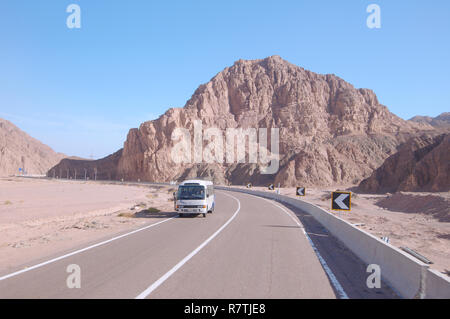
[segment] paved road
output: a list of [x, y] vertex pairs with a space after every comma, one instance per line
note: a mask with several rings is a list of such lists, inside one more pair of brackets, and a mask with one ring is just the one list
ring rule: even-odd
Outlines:
[[[344, 253], [327, 260], [329, 246], [323, 245], [315, 246], [296, 213], [277, 203], [247, 194], [216, 191], [216, 211], [205, 218], [199, 216], [179, 218], [174, 214], [162, 214], [149, 220], [147, 228], [121, 234], [117, 237], [98, 242], [88, 247], [80, 247], [68, 252], [31, 263], [28, 269], [18, 269], [16, 273], [0, 274], [0, 298], [305, 298], [388, 297], [384, 291], [372, 294], [363, 288], [365, 281], [362, 264]], [[66, 281], [68, 277], [67, 265], [77, 264], [81, 270], [81, 288], [68, 289]], [[348, 263], [360, 265], [355, 273], [355, 267], [346, 270], [341, 259]], [[325, 258], [321, 256], [318, 247], [324, 247]], [[350, 291], [351, 295], [346, 295], [345, 290]]]

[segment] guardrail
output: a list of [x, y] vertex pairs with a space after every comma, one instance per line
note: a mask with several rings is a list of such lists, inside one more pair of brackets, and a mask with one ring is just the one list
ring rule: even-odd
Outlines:
[[334, 236], [363, 261], [367, 264], [376, 264], [380, 266], [382, 279], [403, 298], [437, 298], [450, 299], [450, 281], [448, 277], [434, 270], [429, 269], [428, 265], [414, 258], [401, 250], [358, 228], [346, 221], [313, 204], [294, 198], [274, 193], [222, 186], [214, 186], [218, 189], [245, 193], [271, 199], [294, 206], [311, 215]]

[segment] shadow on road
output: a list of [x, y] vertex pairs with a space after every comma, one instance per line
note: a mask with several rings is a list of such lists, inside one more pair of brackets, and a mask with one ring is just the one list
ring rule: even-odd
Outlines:
[[382, 281], [381, 288], [377, 288], [369, 289], [366, 283], [367, 277], [371, 274], [366, 272], [367, 265], [353, 253], [341, 242], [331, 234], [318, 222], [310, 215], [295, 207], [284, 203], [280, 203], [291, 210], [298, 218], [303, 225], [307, 234], [318, 250], [325, 261], [336, 277], [350, 299], [396, 299], [400, 297], [389, 287]]
[[178, 216], [178, 213], [174, 212], [154, 212], [147, 210], [143, 210], [134, 214], [134, 217], [137, 218], [169, 218]]

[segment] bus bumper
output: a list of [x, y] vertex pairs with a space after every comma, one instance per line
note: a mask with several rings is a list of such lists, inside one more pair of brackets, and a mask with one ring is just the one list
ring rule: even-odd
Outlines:
[[177, 208], [176, 211], [180, 214], [202, 214], [207, 213], [207, 208]]

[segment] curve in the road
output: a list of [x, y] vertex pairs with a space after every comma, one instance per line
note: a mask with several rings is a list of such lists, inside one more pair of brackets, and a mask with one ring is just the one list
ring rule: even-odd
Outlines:
[[329, 278], [331, 282], [338, 294], [340, 299], [349, 299], [348, 295], [345, 293], [344, 289], [322, 256], [307, 233], [304, 228], [296, 217], [292, 216], [290, 212], [283, 207], [279, 205], [274, 202], [264, 198], [260, 198], [269, 202], [273, 205], [277, 207], [289, 216], [302, 230], [309, 242], [317, 256], [324, 270]]
[[[274, 214], [274, 202], [269, 204], [257, 197], [245, 194], [217, 191], [217, 211], [206, 218], [166, 219], [127, 233], [66, 254], [4, 276], [0, 277], [0, 298], [136, 298], [245, 298], [335, 298], [336, 294], [310, 243], [305, 236], [299, 236], [300, 223], [290, 214]], [[82, 289], [70, 289], [66, 286], [67, 264], [78, 264], [82, 270]]]
[[239, 199], [231, 195], [224, 193], [227, 196], [237, 201], [238, 206], [236, 210], [233, 215], [229, 218], [225, 224], [224, 224], [214, 233], [200, 245], [184, 258], [171, 269], [160, 278], [151, 285], [136, 297], [136, 299], [144, 299], [148, 296], [164, 282], [193, 257], [211, 241], [224, 229], [229, 225], [232, 220], [236, 217], [240, 210], [241, 205]]

